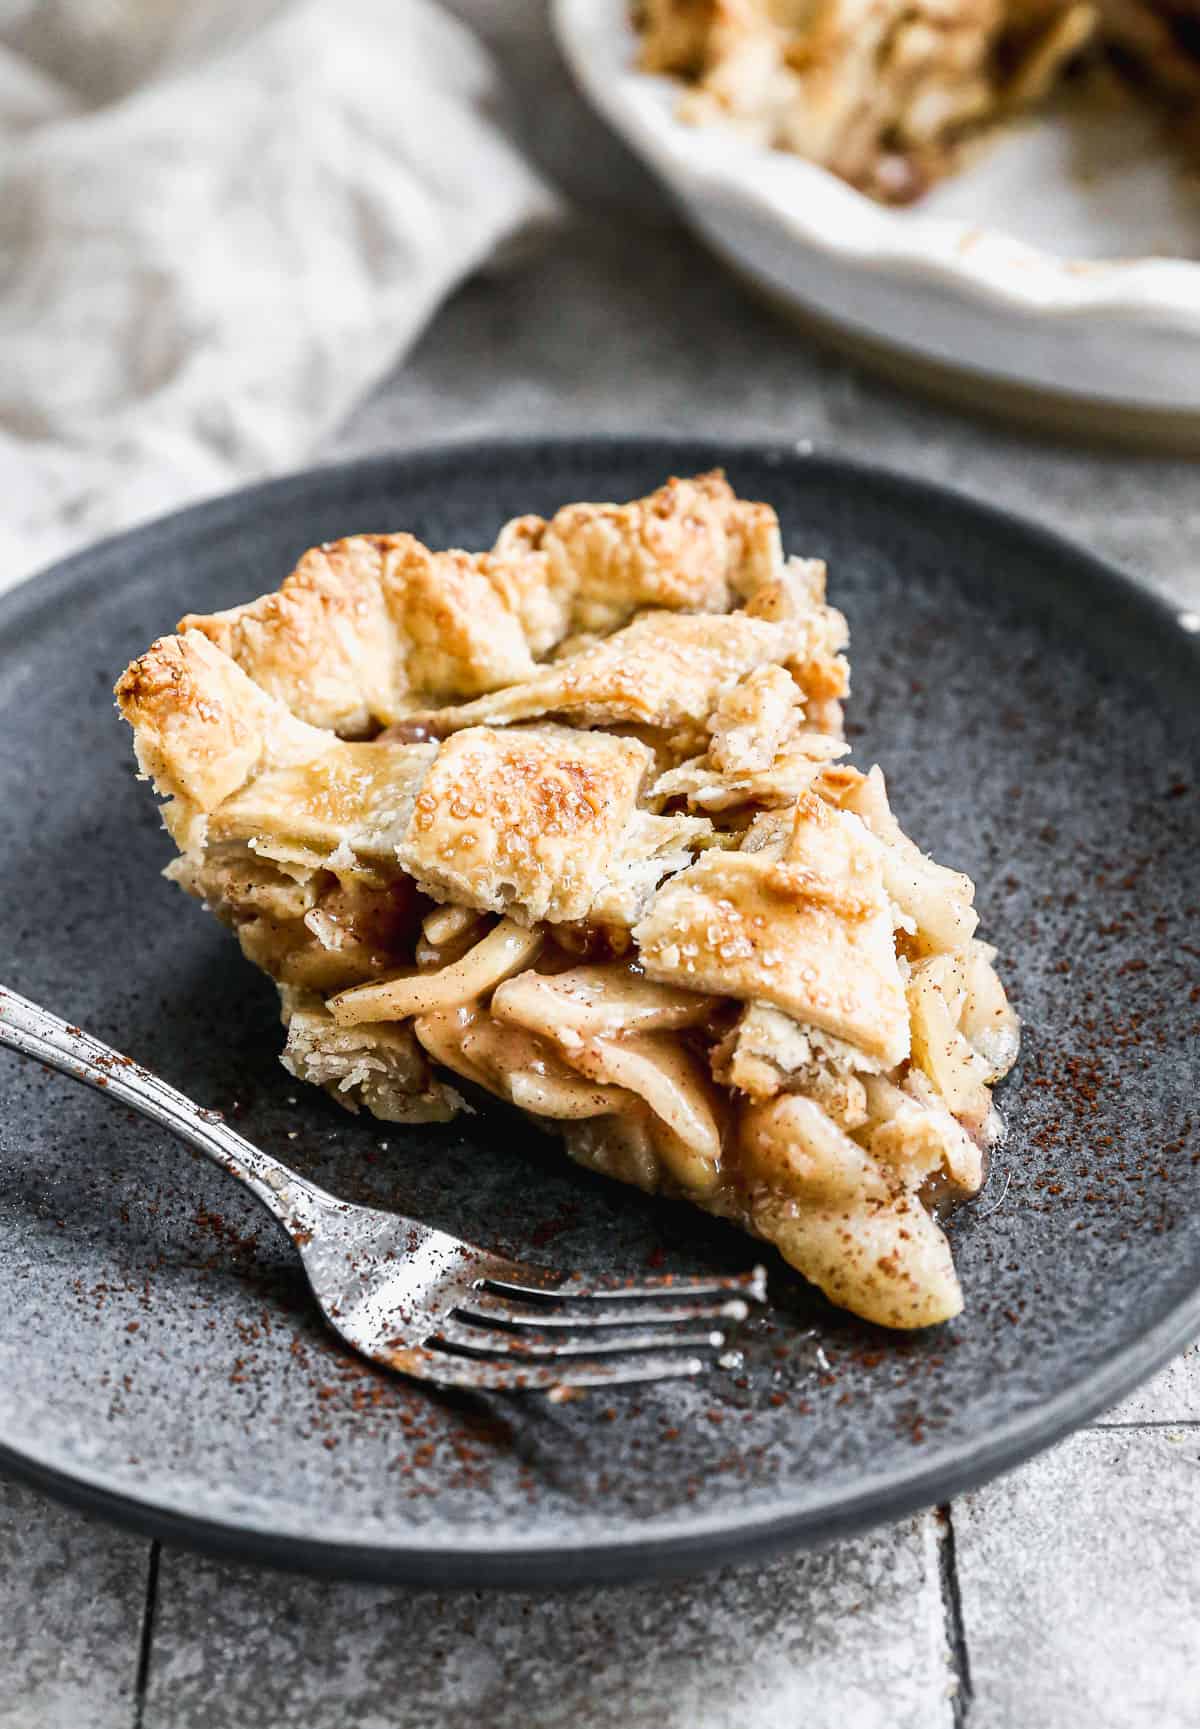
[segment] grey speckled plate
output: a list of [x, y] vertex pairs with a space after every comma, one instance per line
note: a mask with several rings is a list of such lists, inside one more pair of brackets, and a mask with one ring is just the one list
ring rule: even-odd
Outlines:
[[0, 892], [7, 982], [141, 1058], [330, 1187], [490, 1243], [590, 1269], [742, 1267], [754, 1251], [726, 1227], [584, 1174], [507, 1117], [408, 1131], [348, 1117], [283, 1072], [273, 994], [215, 922], [157, 875], [171, 853], [108, 694], [116, 672], [185, 609], [226, 606], [272, 587], [307, 544], [355, 530], [409, 528], [435, 544], [485, 545], [505, 516], [577, 499], [635, 496], [666, 476], [725, 462], [738, 489], [777, 505], [790, 549], [829, 558], [833, 596], [852, 621], [856, 760], [884, 762], [904, 824], [940, 858], [968, 871], [1026, 1025], [1024, 1059], [1002, 1092], [1011, 1131], [981, 1199], [952, 1225], [967, 1307], [957, 1322], [921, 1337], [894, 1338], [837, 1314], [775, 1262], [772, 1309], [745, 1331], [745, 1363], [706, 1380], [553, 1406], [536, 1400], [442, 1398], [361, 1366], [320, 1329], [290, 1249], [238, 1189], [163, 1134], [101, 1107], [92, 1096], [0, 1052], [0, 1460], [61, 1495], [172, 1539], [345, 1574], [441, 1583], [565, 1582], [683, 1570], [788, 1544], [815, 1543], [944, 1497], [1020, 1460], [1119, 1397], [1200, 1329], [1200, 983], [1198, 645], [1171, 612], [1074, 547], [957, 496], [832, 461], [707, 444], [585, 442], [464, 448], [318, 470], [190, 510], [74, 558], [0, 603]]

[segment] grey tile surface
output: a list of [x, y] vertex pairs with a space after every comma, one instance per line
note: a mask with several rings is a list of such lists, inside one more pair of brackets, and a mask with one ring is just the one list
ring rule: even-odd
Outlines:
[[[1175, 1729], [1200, 1722], [1200, 1517], [1200, 1396], [1200, 1351], [1196, 1347], [1102, 1421], [1179, 1427], [1092, 1430], [954, 1508], [955, 1550], [973, 1698], [952, 1698], [939, 1570], [950, 1554], [932, 1516], [812, 1555], [678, 1585], [588, 1592], [568, 1598], [413, 1595], [296, 1580], [164, 1554], [143, 1729], [239, 1729], [253, 1725], [572, 1729], [726, 1729], [949, 1727], [954, 1716], [977, 1729]], [[435, 322], [420, 347], [346, 426], [329, 456], [492, 434], [677, 431], [809, 443], [932, 477], [1032, 516], [1092, 546], [1182, 605], [1200, 609], [1200, 492], [1191, 463], [1061, 446], [915, 401], [816, 351], [671, 224], [651, 183], [577, 104], [541, 25], [542, 0], [451, 0], [489, 34], [524, 99], [524, 132], [536, 157], [577, 199], [577, 219], [516, 269], [469, 284]], [[148, 1545], [91, 1526], [16, 1488], [0, 1486], [0, 1729], [131, 1729]]]
[[697, 1584], [639, 1586], [554, 1595], [468, 1593], [451, 1596], [289, 1580], [163, 1554], [159, 1618], [144, 1714], [145, 1729], [243, 1729], [260, 1723], [303, 1724], [306, 1729], [430, 1729], [701, 1729], [768, 1729], [845, 1724], [867, 1729], [950, 1729], [951, 1709], [934, 1518], [928, 1516], [815, 1555], [789, 1558], [758, 1569], [724, 1571]]
[[0, 1729], [129, 1729], [133, 1719], [141, 1624], [146, 1598], [148, 1544], [83, 1519], [22, 1487], [0, 1480]]
[[1200, 1617], [1197, 1613], [1197, 1551], [1200, 1546], [1200, 1430], [1092, 1432], [1078, 1435], [1010, 1477], [958, 1502], [954, 1511], [959, 1576], [974, 1698], [968, 1718], [974, 1729], [1192, 1729], [1200, 1719]]

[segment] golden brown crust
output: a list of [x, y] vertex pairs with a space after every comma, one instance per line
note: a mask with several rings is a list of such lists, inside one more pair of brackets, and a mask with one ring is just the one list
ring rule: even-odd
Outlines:
[[777, 516], [771, 507], [738, 499], [720, 471], [685, 480], [673, 478], [649, 496], [622, 506], [583, 504], [565, 506], [547, 525], [540, 544], [549, 561], [552, 588], [571, 597], [566, 633], [614, 631], [639, 609], [659, 608], [688, 612], [722, 612], [770, 580], [782, 563]]
[[579, 632], [612, 631], [645, 606], [690, 611], [723, 611], [768, 582], [780, 564], [778, 522], [770, 507], [737, 499], [722, 475], [715, 473], [688, 480], [673, 479], [647, 497], [624, 505], [580, 504], [566, 507], [548, 522], [532, 515], [512, 520], [501, 530], [491, 553], [432, 552], [409, 534], [358, 535], [308, 550], [277, 592], [215, 615], [186, 615], [179, 629], [200, 631], [299, 717], [348, 737], [365, 736], [428, 701], [462, 701], [533, 677], [536, 659]]
[[336, 855], [352, 858], [356, 868], [395, 870], [396, 851], [408, 827], [415, 799], [438, 749], [434, 744], [358, 743], [333, 740], [319, 758], [291, 767], [274, 768], [256, 776], [212, 813], [209, 828], [210, 839], [251, 842], [262, 856], [323, 861]]
[[884, 891], [879, 847], [859, 820], [831, 808], [809, 792], [797, 800], [792, 835], [785, 856], [779, 861], [762, 852], [711, 852], [665, 884], [634, 934], [647, 977], [665, 983], [778, 1006], [801, 1022], [821, 1028], [861, 1050], [870, 1062], [889, 1069], [909, 1056], [909, 1016], [895, 948], [891, 908]]
[[608, 877], [650, 761], [647, 748], [633, 740], [552, 727], [504, 730], [482, 727], [456, 733], [442, 747], [415, 802], [412, 820], [397, 853], [400, 863], [420, 885], [440, 898], [500, 914], [516, 910], [524, 920], [572, 921], [585, 918]]
[[524, 581], [544, 580], [544, 560], [508, 560], [507, 582], [491, 579], [489, 555], [431, 552], [409, 534], [357, 536], [309, 550], [276, 593], [208, 618], [189, 614], [179, 628], [202, 631], [254, 679], [306, 721], [354, 737], [401, 717], [415, 688], [433, 696], [465, 698], [527, 676], [534, 668], [520, 624], [509, 603]]
[[134, 729], [139, 765], [163, 794], [184, 799], [206, 813], [237, 791], [264, 767], [306, 761], [325, 752], [333, 741], [328, 736], [298, 721], [201, 633], [192, 631], [159, 639], [124, 671], [114, 690], [122, 713]]
[[534, 677], [463, 706], [419, 712], [419, 718], [442, 733], [480, 724], [507, 724], [555, 714], [583, 726], [633, 725], [652, 730], [702, 729], [726, 689], [754, 667], [787, 661], [797, 655], [806, 658], [819, 625], [807, 618], [776, 623], [741, 612], [699, 614], [645, 613], [627, 626], [562, 661], [538, 669]]
[[133, 727], [139, 759], [162, 793], [205, 817], [204, 835], [211, 848], [248, 847], [259, 860], [301, 870], [332, 869], [385, 879], [405, 874], [436, 898], [533, 921], [582, 921], [600, 897], [606, 924], [630, 925], [663, 875], [687, 862], [698, 839], [713, 832], [705, 818], [655, 815], [638, 807], [653, 754], [638, 740], [556, 726], [465, 729], [443, 742], [348, 741], [299, 721], [199, 632], [160, 640], [125, 672], [117, 688], [122, 711]]

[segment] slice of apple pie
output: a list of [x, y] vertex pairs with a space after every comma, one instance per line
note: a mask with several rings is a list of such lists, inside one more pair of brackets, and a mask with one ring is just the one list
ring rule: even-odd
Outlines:
[[432, 552], [406, 534], [355, 537], [309, 551], [278, 593], [216, 616], [189, 617], [125, 671], [116, 693], [180, 854], [167, 873], [218, 913], [281, 991], [288, 1069], [350, 1107], [406, 1124], [449, 1119], [479, 1087], [519, 1106], [593, 1170], [689, 1199], [765, 1238], [835, 1302], [891, 1327], [919, 1327], [955, 1315], [962, 1303], [939, 1208], [978, 1189], [996, 1120], [988, 1090], [1016, 1058], [1017, 1024], [976, 927], [970, 879], [931, 862], [897, 825], [878, 768], [865, 775], [844, 762], [845, 620], [826, 603], [823, 565], [783, 556], [774, 511], [739, 499], [712, 473], [623, 506], [580, 505], [507, 524], [490, 553]]

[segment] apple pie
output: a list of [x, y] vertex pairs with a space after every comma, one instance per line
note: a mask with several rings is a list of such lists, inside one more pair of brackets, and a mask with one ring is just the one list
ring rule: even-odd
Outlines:
[[808, 157], [882, 202], [907, 204], [955, 168], [963, 144], [982, 129], [1034, 107], [1072, 70], [1117, 68], [1124, 83], [1140, 86], [1183, 126], [1193, 121], [1200, 88], [1200, 7], [1197, 0], [638, 0], [633, 12], [641, 32], [641, 69], [680, 77], [687, 85], [679, 115], [695, 124], [723, 123], [753, 141]]
[[742, 499], [714, 472], [621, 506], [583, 504], [507, 523], [490, 552], [432, 551], [407, 534], [359, 535], [310, 550], [276, 593], [217, 615], [189, 616], [125, 670], [116, 693], [179, 853], [167, 874], [216, 913], [279, 987], [290, 1072], [391, 1123], [446, 1121], [484, 1090], [522, 1109], [590, 1170], [697, 1203], [766, 1240], [834, 1302], [888, 1327], [919, 1328], [956, 1314], [962, 1299], [940, 1213], [979, 1188], [998, 1122], [989, 1091], [1017, 1056], [1017, 1023], [976, 926], [971, 880], [930, 860], [898, 826], [878, 767], [865, 774], [845, 762], [846, 621], [826, 600], [823, 564], [784, 556], [775, 512]]

